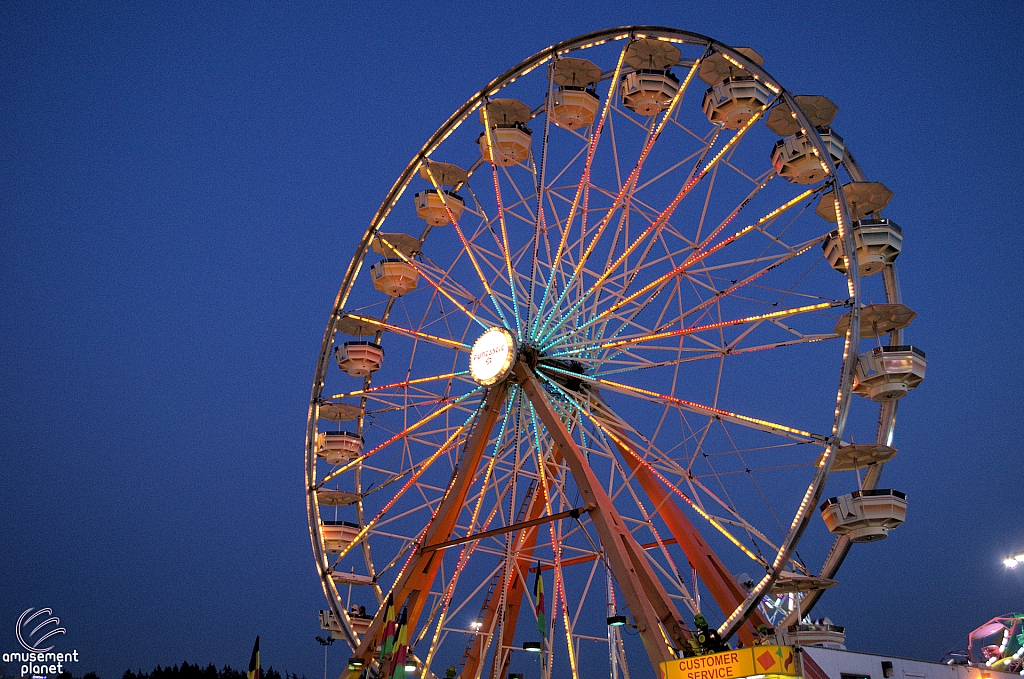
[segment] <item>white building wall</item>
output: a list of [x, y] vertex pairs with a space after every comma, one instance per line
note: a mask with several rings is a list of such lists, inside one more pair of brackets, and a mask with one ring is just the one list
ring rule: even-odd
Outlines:
[[[1009, 674], [971, 666], [951, 665], [913, 660], [890, 656], [886, 656], [817, 647], [803, 646], [802, 652], [810, 656], [817, 665], [828, 675], [829, 679], [842, 679], [843, 674], [874, 679], [998, 679], [1014, 676]], [[892, 662], [892, 678], [886, 678], [883, 674], [882, 661]]]

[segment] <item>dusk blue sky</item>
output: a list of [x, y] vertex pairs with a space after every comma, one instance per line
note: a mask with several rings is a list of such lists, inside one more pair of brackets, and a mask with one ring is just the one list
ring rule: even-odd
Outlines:
[[[303, 494], [302, 457], [308, 399], [323, 328], [356, 242], [396, 176], [448, 115], [491, 78], [553, 42], [614, 25], [651, 24], [681, 28], [758, 50], [770, 72], [793, 92], [826, 95], [840, 106], [835, 125], [869, 175], [894, 190], [888, 213], [906, 233], [899, 265], [905, 302], [919, 313], [907, 337], [928, 353], [928, 379], [901, 403], [895, 444], [901, 454], [885, 470], [883, 485], [905, 490], [911, 503], [907, 522], [882, 543], [856, 546], [816, 611], [847, 627], [849, 648], [933, 660], [965, 643], [968, 631], [996, 614], [1024, 607], [1024, 573], [1003, 569], [1004, 553], [1024, 548], [1021, 509], [1024, 426], [1021, 260], [1024, 256], [1020, 60], [1024, 14], [1018, 2], [611, 2], [285, 3], [56, 3], [7, 1], [0, 8], [0, 652], [18, 650], [14, 622], [25, 608], [51, 606], [83, 660], [72, 671], [116, 679], [126, 670], [187, 661], [245, 666], [255, 634], [261, 634], [263, 664], [315, 678], [323, 672], [317, 612], [324, 604], [310, 549]], [[336, 675], [347, 652], [332, 647], [330, 673]]]

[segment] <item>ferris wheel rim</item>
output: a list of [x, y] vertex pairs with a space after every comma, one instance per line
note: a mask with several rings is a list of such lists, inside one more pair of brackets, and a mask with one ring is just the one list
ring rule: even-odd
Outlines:
[[[316, 457], [313, 449], [317, 427], [317, 408], [321, 401], [324, 377], [330, 361], [330, 348], [348, 296], [365, 259], [365, 253], [380, 226], [407, 188], [415, 172], [444, 139], [487, 99], [525, 73], [553, 58], [584, 47], [594, 41], [632, 38], [637, 36], [678, 38], [687, 44], [704, 45], [707, 50], [728, 54], [748, 67], [752, 73], [779, 88], [779, 93], [809, 130], [814, 129], [806, 120], [806, 116], [787, 91], [765, 71], [738, 52], [720, 42], [699, 34], [661, 27], [629, 26], [598, 31], [558, 43], [527, 58], [494, 80], [472, 97], [450, 117], [413, 158], [400, 175], [372, 219], [356, 250], [339, 290], [322, 345], [308, 413], [306, 451], [307, 508], [314, 553], [319, 564], [327, 563], [315, 529], [320, 523], [320, 513], [316, 498]], [[844, 418], [851, 398], [849, 393], [859, 334], [859, 291], [850, 296], [856, 301], [852, 306], [850, 327], [841, 383], [837, 419]], [[850, 224], [845, 197], [839, 188], [835, 167], [831, 166], [833, 189], [842, 223]], [[778, 575], [781, 568], [775, 568], [748, 597], [752, 608]], [[332, 609], [339, 593], [329, 573], [321, 567], [321, 581]], [[827, 455], [819, 479], [817, 492], [807, 504], [812, 508], [820, 496], [832, 459]], [[852, 290], [858, 286], [857, 266], [850, 266], [847, 274]], [[853, 237], [848, 228], [843, 235], [847, 253], [854, 250]], [[343, 627], [350, 643], [354, 648], [358, 640], [346, 623]], [[802, 519], [802, 526], [792, 542], [798, 540], [811, 515], [809, 510]], [[813, 141], [820, 151], [824, 151], [824, 146], [814, 131]], [[842, 426], [840, 422], [836, 441], [841, 440]], [[827, 152], [823, 152], [824, 161], [832, 165]], [[339, 620], [344, 620], [339, 611], [333, 611]], [[731, 632], [731, 627], [723, 625], [723, 632]], [[786, 563], [789, 553], [778, 563]], [[743, 619], [742, 612], [738, 617], [738, 625]]]

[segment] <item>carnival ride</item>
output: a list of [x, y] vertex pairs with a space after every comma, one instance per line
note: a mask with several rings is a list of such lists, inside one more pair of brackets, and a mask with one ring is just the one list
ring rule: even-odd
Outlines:
[[972, 664], [983, 665], [999, 671], [1024, 673], [1024, 614], [1015, 613], [1008, 614], [994, 618], [971, 632], [968, 637], [967, 657]]
[[[905, 519], [906, 496], [879, 486], [882, 469], [897, 452], [892, 446], [898, 401], [924, 378], [925, 354], [903, 340], [915, 312], [903, 305], [895, 265], [904, 240], [901, 228], [882, 213], [893, 193], [865, 176], [832, 124], [838, 108], [823, 96], [795, 96], [767, 72], [758, 53], [675, 28], [625, 27], [590, 33], [545, 49], [492, 80], [454, 113], [404, 169], [356, 244], [326, 326], [310, 399], [305, 454], [308, 520], [316, 566], [329, 606], [325, 623], [353, 649], [348, 674], [385, 674], [396, 650], [380, 648], [404, 611], [404, 666], [426, 678], [455, 670], [464, 678], [501, 677], [529, 658], [540, 658], [542, 674], [574, 677], [604, 665], [612, 677], [629, 676], [630, 664], [662, 661], [704, 651], [693, 635], [755, 644], [769, 625], [794, 626], [831, 584], [852, 543], [882, 539]], [[825, 485], [833, 474], [841, 492], [828, 498]], [[734, 573], [758, 573], [745, 585]], [[711, 627], [688, 625], [696, 614]]]

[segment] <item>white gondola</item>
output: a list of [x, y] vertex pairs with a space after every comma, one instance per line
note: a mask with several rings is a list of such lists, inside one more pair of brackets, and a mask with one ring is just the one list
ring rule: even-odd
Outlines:
[[[747, 122], [753, 114], [767, 104], [771, 96], [766, 87], [752, 76], [739, 62], [721, 53], [715, 53], [702, 60], [697, 76], [711, 87], [705, 93], [702, 105], [703, 112], [713, 124], [721, 124], [725, 129], [737, 129]], [[764, 60], [757, 52], [747, 47], [736, 47], [734, 50], [758, 66], [762, 65]]]
[[[892, 191], [879, 182], [849, 182], [841, 186], [849, 209], [850, 219], [855, 221], [871, 215], [878, 213], [887, 206], [893, 195]], [[835, 197], [831, 189], [822, 195], [815, 209], [815, 213], [830, 223], [838, 223]]]
[[[916, 316], [916, 312], [902, 304], [873, 304], [862, 307], [860, 313], [860, 338], [875, 338], [907, 327]], [[834, 331], [838, 336], [845, 336], [849, 327], [850, 319], [850, 314], [844, 314], [837, 322]]]
[[[853, 232], [856, 245], [859, 276], [864, 277], [880, 272], [885, 266], [893, 263], [901, 252], [902, 242], [902, 229], [895, 223], [883, 218], [864, 218], [854, 223]], [[825, 256], [833, 268], [841, 273], [846, 273], [843, 244], [837, 229], [828, 235], [822, 245]]]
[[766, 107], [772, 96], [768, 88], [758, 80], [749, 76], [728, 78], [708, 89], [705, 93], [702, 105], [703, 111], [711, 123], [720, 125], [726, 129], [739, 129], [745, 124], [759, 111]]
[[897, 450], [893, 447], [881, 444], [852, 444], [836, 448], [831, 472], [850, 471], [857, 470], [877, 464], [881, 464], [889, 461], [897, 454]]
[[468, 179], [468, 174], [465, 170], [458, 166], [453, 164], [434, 160], [424, 159], [419, 169], [419, 174], [421, 178], [434, 184], [446, 187], [456, 188], [465, 183]]
[[355, 539], [360, 529], [358, 525], [350, 522], [342, 521], [329, 521], [325, 520], [321, 522], [321, 530], [325, 551], [331, 554], [338, 554], [351, 544]]
[[326, 506], [347, 506], [355, 504], [362, 498], [358, 493], [333, 489], [321, 488], [316, 491], [317, 499], [318, 504]]
[[453, 191], [443, 190], [443, 199], [440, 192], [434, 189], [430, 189], [419, 192], [414, 195], [417, 216], [431, 226], [442, 226], [451, 224], [453, 216], [457, 222], [461, 218], [465, 208], [465, 203], [462, 197]]
[[[710, 86], [714, 86], [728, 78], [750, 75], [747, 70], [737, 61], [731, 57], [726, 57], [723, 53], [715, 52], [702, 60], [698, 71], [698, 77]], [[734, 50], [758, 66], [763, 65], [764, 59], [754, 50], [748, 47], [735, 47]]]
[[364, 445], [363, 438], [357, 434], [345, 431], [338, 431], [334, 432], [322, 432], [318, 434], [316, 454], [331, 465], [337, 465], [353, 460], [361, 455]]
[[362, 636], [368, 632], [373, 619], [372, 616], [362, 616], [358, 614], [349, 613], [349, 623], [353, 631], [358, 635]]
[[890, 531], [905, 522], [907, 505], [906, 494], [892, 489], [859, 490], [858, 491], [826, 500], [819, 508], [828, 528], [833, 534], [849, 536], [851, 542], [869, 542], [884, 539]]
[[653, 116], [666, 109], [679, 91], [679, 79], [671, 72], [671, 68], [679, 63], [680, 50], [669, 42], [647, 38], [643, 38], [630, 43], [624, 54], [624, 62], [634, 70], [622, 76], [620, 83], [620, 92], [624, 106], [643, 116]]
[[[378, 232], [372, 240], [371, 245], [373, 252], [386, 258], [411, 258], [419, 252], [420, 242], [418, 238], [404, 233], [394, 233]], [[348, 334], [373, 334], [375, 330], [369, 332], [357, 331]]]
[[485, 161], [501, 166], [509, 166], [524, 162], [529, 158], [532, 144], [531, 138], [532, 132], [526, 125], [531, 119], [531, 109], [524, 103], [514, 99], [493, 99], [480, 109], [480, 122], [491, 129], [482, 132], [477, 140], [480, 151]]
[[863, 354], [859, 357], [853, 391], [862, 396], [869, 397], [875, 401], [886, 401], [899, 399], [918, 386], [925, 376], [926, 366], [925, 353], [917, 348], [909, 345], [880, 346], [868, 353]]
[[419, 274], [412, 264], [400, 259], [391, 259], [385, 258], [370, 267], [370, 275], [376, 289], [391, 297], [401, 296], [407, 294], [416, 288], [419, 278]]
[[499, 166], [509, 166], [518, 164], [526, 161], [530, 154], [532, 130], [519, 122], [508, 126], [500, 125], [493, 127], [489, 136], [485, 131], [478, 138], [478, 143], [482, 156], [487, 162], [491, 162]]
[[345, 639], [344, 633], [340, 624], [334, 617], [331, 611], [327, 610], [319, 610], [319, 617], [321, 630], [328, 632], [333, 639]]
[[[322, 630], [328, 632], [335, 639], [346, 639], [340, 623], [334, 617], [330, 610], [320, 610], [320, 625]], [[349, 624], [352, 629], [356, 634], [361, 635], [365, 634], [369, 629], [372, 620], [372, 616], [361, 616], [355, 613], [349, 612], [347, 616]]]
[[845, 628], [834, 624], [826, 617], [815, 622], [803, 623], [796, 626], [796, 632], [795, 636], [802, 646], [812, 646], [842, 650], [845, 650]]
[[334, 582], [339, 585], [356, 585], [365, 586], [372, 585], [374, 581], [372, 577], [368, 575], [354, 573], [332, 572], [331, 577]]
[[[807, 117], [812, 126], [820, 130], [830, 126], [838, 110], [836, 105], [824, 96], [816, 95], [798, 95], [794, 97], [797, 104]], [[766, 120], [767, 127], [780, 136], [785, 137], [801, 133], [803, 128], [786, 101], [782, 100], [770, 110]]]
[[383, 348], [378, 344], [368, 341], [348, 341], [335, 348], [335, 356], [340, 369], [354, 377], [365, 377], [379, 369], [382, 364], [384, 356]]
[[621, 94], [624, 106], [637, 113], [644, 116], [653, 116], [667, 109], [679, 89], [679, 79], [669, 70], [641, 69], [624, 75], [621, 80]]
[[593, 87], [574, 87], [564, 86], [559, 88], [552, 94], [551, 121], [562, 128], [573, 130], [591, 125], [595, 119], [596, 113], [600, 105], [600, 101]]
[[586, 59], [572, 58], [560, 58], [552, 65], [552, 82], [557, 88], [553, 93], [550, 110], [551, 122], [563, 128], [572, 130], [591, 125], [594, 121], [600, 102], [593, 85], [601, 79], [601, 68]]
[[333, 402], [320, 403], [317, 407], [317, 413], [319, 418], [336, 422], [356, 420], [364, 414], [363, 410], [359, 405]]
[[[798, 133], [777, 141], [771, 151], [771, 161], [778, 174], [792, 183], [811, 184], [822, 180], [827, 174], [827, 169], [806, 134]], [[821, 139], [828, 150], [834, 165], [838, 165], [846, 154], [842, 138], [827, 128], [818, 131]]]

